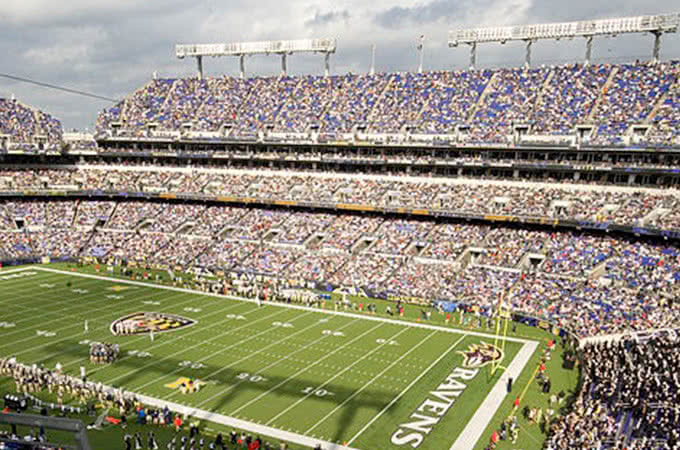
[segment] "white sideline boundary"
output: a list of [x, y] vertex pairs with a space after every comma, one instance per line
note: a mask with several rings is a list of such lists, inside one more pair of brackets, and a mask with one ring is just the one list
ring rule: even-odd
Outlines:
[[[498, 380], [449, 450], [472, 450], [475, 446], [506, 396], [505, 384], [508, 376], [518, 379], [522, 371], [538, 346], [538, 341], [506, 336], [503, 340], [523, 344], [503, 376]], [[194, 408], [176, 403], [135, 393], [144, 403], [161, 408], [167, 405], [171, 410], [220, 424], [250, 431], [305, 446], [312, 447], [322, 443], [324, 450], [359, 450], [350, 447], [325, 441], [212, 412]], [[260, 302], [267, 305], [306, 311], [312, 311], [325, 314], [372, 321], [416, 328], [460, 334], [462, 339], [468, 336], [491, 338], [495, 335], [433, 325], [324, 309], [320, 309], [278, 302]], [[43, 267], [31, 267], [35, 270], [112, 282], [126, 284], [216, 298], [221, 298], [257, 304], [257, 301], [241, 297], [211, 293], [117, 278], [72, 272]], [[426, 373], [459, 343], [456, 343], [437, 359], [395, 398], [391, 403], [360, 430], [348, 443], [349, 445], [368, 428], [395, 402], [402, 396]]]
[[454, 343], [422, 372], [396, 396], [377, 414], [348, 441], [348, 445], [353, 442], [376, 421], [395, 403], [436, 365], [456, 347], [467, 336], [463, 335], [459, 340]]
[[510, 376], [515, 380], [517, 380], [538, 346], [538, 342], [532, 341], [524, 344], [506, 370], [493, 387], [484, 400], [479, 406], [463, 430], [450, 448], [450, 450], [472, 450], [477, 444], [492, 418], [498, 410], [500, 406], [507, 394], [506, 386], [507, 380]]
[[[373, 316], [326, 309], [313, 308], [297, 305], [279, 302], [264, 302], [263, 300], [262, 304], [278, 307], [308, 311], [351, 318], [356, 318], [402, 326], [460, 334], [485, 338], [494, 338], [496, 335], [469, 330], [465, 330], [421, 323]], [[235, 296], [205, 292], [182, 288], [161, 285], [124, 279], [72, 272], [43, 267], [34, 267], [35, 270], [45, 271], [67, 275], [113, 282], [172, 291], [217, 298], [221, 298], [257, 304], [256, 300]], [[509, 337], [505, 336], [502, 340], [524, 344], [537, 341], [513, 337]]]
[[5, 268], [0, 268], [0, 276], [17, 272], [19, 272], [36, 269], [35, 267], [29, 266], [28, 267], [24, 267], [20, 268], [12, 269], [5, 270]]
[[305, 436], [295, 433], [219, 414], [189, 407], [176, 403], [158, 399], [151, 397], [134, 393], [144, 403], [160, 409], [166, 406], [171, 410], [178, 413], [227, 426], [249, 431], [254, 433], [279, 439], [312, 448], [321, 443], [323, 450], [359, 450], [354, 448]]

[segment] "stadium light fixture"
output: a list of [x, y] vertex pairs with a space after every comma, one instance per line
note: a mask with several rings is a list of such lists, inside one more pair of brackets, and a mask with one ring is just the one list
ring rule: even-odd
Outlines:
[[337, 45], [336, 39], [332, 38], [288, 40], [230, 43], [202, 44], [176, 44], [175, 49], [176, 58], [194, 57], [197, 61], [199, 78], [203, 76], [202, 57], [207, 56], [217, 57], [226, 56], [237, 56], [240, 60], [240, 76], [245, 78], [245, 66], [244, 57], [260, 54], [268, 55], [273, 54], [281, 56], [283, 76], [287, 73], [287, 56], [296, 53], [320, 53], [324, 55], [326, 77], [330, 71], [330, 54], [335, 53]]
[[652, 33], [655, 38], [652, 59], [656, 63], [659, 59], [661, 34], [666, 33], [676, 33], [680, 24], [680, 13], [641, 16], [557, 23], [463, 29], [449, 31], [448, 47], [454, 48], [461, 44], [471, 45], [470, 62], [473, 69], [476, 61], [476, 45], [482, 43], [498, 42], [503, 44], [509, 41], [518, 40], [527, 42], [526, 65], [530, 65], [531, 55], [531, 43], [541, 39], [555, 39], [581, 37], [586, 38], [586, 63], [589, 64], [592, 47], [592, 39], [597, 36], [612, 37], [627, 33]]

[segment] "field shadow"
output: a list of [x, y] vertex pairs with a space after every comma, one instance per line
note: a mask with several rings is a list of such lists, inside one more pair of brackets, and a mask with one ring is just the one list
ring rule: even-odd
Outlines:
[[[201, 379], [206, 378], [209, 382], [217, 387], [217, 393], [236, 384], [236, 387], [229, 390], [207, 404], [206, 409], [228, 416], [229, 411], [224, 409], [238, 391], [239, 386], [246, 386], [250, 390], [260, 391], [259, 395], [268, 391], [274, 386], [279, 386], [272, 392], [279, 396], [287, 396], [291, 398], [291, 404], [307, 395], [302, 391], [311, 386], [317, 389], [325, 379], [316, 379], [311, 376], [303, 376], [289, 380], [287, 376], [271, 376], [267, 374], [267, 383], [241, 383], [237, 376], [243, 373], [243, 369], [231, 368], [207, 363], [200, 369], [186, 368], [178, 372], [179, 365], [186, 359], [170, 357], [147, 367], [152, 361], [148, 358], [122, 357], [113, 366], [126, 368], [130, 373], [110, 384], [114, 387], [124, 387], [134, 392], [134, 383], [142, 376], [147, 377], [151, 372], [160, 378], [176, 373], [178, 378], [182, 376], [189, 376]], [[344, 436], [346, 429], [352, 422], [356, 413], [365, 407], [379, 412], [390, 403], [396, 394], [392, 391], [384, 390], [372, 385], [347, 402], [334, 415], [339, 415], [340, 419], [329, 418], [340, 425], [326, 440], [333, 442], [347, 440], [349, 436]], [[330, 383], [323, 386], [323, 389], [335, 395], [317, 396], [313, 394], [309, 397], [337, 406], [353, 395], [360, 387], [350, 389], [340, 383]], [[45, 347], [49, 354], [59, 354], [76, 357], [87, 357], [86, 347], [65, 343], [55, 343]], [[266, 411], [268, 398], [264, 397], [255, 403]], [[181, 404], [184, 397], [176, 396], [168, 400]], [[206, 377], [206, 375], [220, 371], [214, 376]], [[390, 409], [385, 413], [390, 415]]]

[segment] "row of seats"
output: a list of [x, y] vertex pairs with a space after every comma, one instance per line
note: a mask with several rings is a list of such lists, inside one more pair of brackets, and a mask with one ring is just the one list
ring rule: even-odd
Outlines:
[[505, 215], [573, 220], [655, 228], [665, 230], [680, 230], [680, 199], [674, 190], [656, 190], [604, 189], [581, 185], [537, 185], [513, 183], [486, 183], [391, 177], [362, 178], [319, 173], [311, 177], [283, 172], [269, 172], [261, 174], [251, 171], [198, 170], [175, 172], [146, 167], [110, 168], [94, 165], [72, 169], [0, 170], [0, 189], [5, 191], [78, 189], [108, 191], [157, 193], [167, 192], [302, 202], [359, 204], [377, 207], [400, 207], [455, 211], [463, 214], [486, 215]]
[[680, 321], [680, 303], [674, 301], [678, 293], [677, 281], [680, 277], [680, 252], [676, 247], [596, 235], [525, 230], [402, 219], [368, 215], [316, 214], [254, 208], [132, 201], [5, 201], [0, 206], [4, 239], [0, 247], [0, 260], [47, 256], [55, 258], [82, 256], [135, 261], [143, 265], [199, 267], [365, 289], [369, 293], [421, 299], [426, 302], [444, 299], [484, 309], [494, 308], [503, 295], [511, 309], [545, 319], [583, 336], [614, 333], [631, 329], [662, 328]]
[[601, 144], [617, 143], [633, 124], [653, 125], [647, 139], [658, 144], [672, 143], [680, 134], [679, 128], [674, 126], [680, 113], [678, 77], [680, 63], [670, 62], [661, 64], [639, 63], [614, 65], [606, 64], [585, 66], [578, 64], [530, 69], [521, 68], [415, 73], [383, 73], [372, 75], [351, 74], [325, 77], [314, 76], [253, 78], [243, 80], [225, 76], [217, 78], [154, 79], [116, 105], [100, 113], [96, 128], [102, 133], [120, 127], [133, 135], [143, 136], [147, 129], [178, 131], [189, 123], [195, 131], [220, 131], [224, 125], [230, 127], [234, 136], [247, 136], [265, 129], [280, 132], [306, 133], [312, 129], [331, 135], [353, 131], [357, 127], [376, 133], [396, 133], [408, 128], [412, 133], [451, 134], [460, 125], [467, 131], [467, 141], [473, 143], [511, 143], [515, 125], [528, 125], [531, 133], [551, 135], [573, 134], [576, 125], [595, 124], [591, 142]]
[[620, 449], [639, 450], [672, 450], [680, 448], [680, 411], [676, 406], [680, 398], [680, 378], [676, 370], [680, 362], [680, 348], [677, 337], [671, 334], [640, 341], [629, 339], [618, 342], [590, 344], [583, 349], [583, 386], [567, 414], [560, 417], [550, 426], [549, 437], [544, 448], [551, 450]]
[[56, 148], [62, 140], [62, 127], [60, 121], [45, 112], [27, 106], [14, 99], [0, 98], [0, 149], [6, 150], [10, 148], [15, 149], [34, 150], [40, 148]]

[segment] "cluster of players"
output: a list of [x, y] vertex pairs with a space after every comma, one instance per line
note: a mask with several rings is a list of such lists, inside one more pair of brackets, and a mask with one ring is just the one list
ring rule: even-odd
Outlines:
[[118, 344], [103, 343], [97, 342], [93, 342], [90, 345], [89, 353], [90, 351], [90, 362], [97, 364], [108, 364], [114, 362], [118, 357], [120, 353], [120, 348]]
[[13, 357], [8, 358], [0, 358], [0, 375], [12, 378], [16, 384], [16, 391], [25, 394], [46, 391], [56, 394], [59, 406], [63, 404], [65, 395], [69, 395], [73, 398], [78, 400], [81, 404], [85, 404], [89, 401], [97, 401], [112, 408], [117, 406], [122, 411], [131, 410], [135, 403], [135, 398], [119, 389], [107, 387], [100, 383], [88, 381], [62, 373], [62, 369], [59, 363], [53, 371], [37, 364], [29, 365], [20, 363]]

